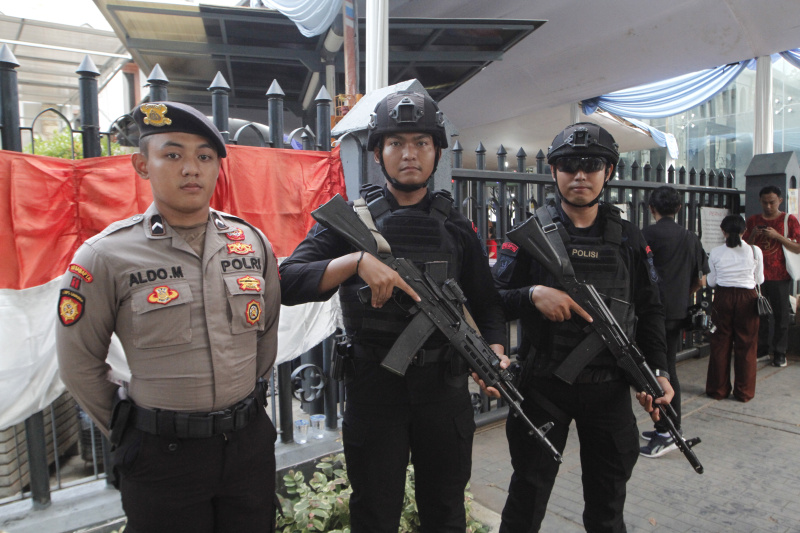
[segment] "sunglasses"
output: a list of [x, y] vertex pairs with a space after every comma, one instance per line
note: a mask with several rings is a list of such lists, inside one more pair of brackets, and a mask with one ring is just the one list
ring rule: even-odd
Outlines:
[[606, 168], [607, 163], [605, 159], [601, 157], [561, 157], [555, 163], [556, 169], [561, 172], [574, 174], [581, 170], [587, 173], [597, 172]]

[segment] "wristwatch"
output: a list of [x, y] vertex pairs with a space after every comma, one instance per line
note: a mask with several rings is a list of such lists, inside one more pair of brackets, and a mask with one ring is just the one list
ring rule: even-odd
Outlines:
[[670, 381], [670, 377], [669, 373], [663, 370], [657, 369], [653, 372], [656, 377], [663, 377]]

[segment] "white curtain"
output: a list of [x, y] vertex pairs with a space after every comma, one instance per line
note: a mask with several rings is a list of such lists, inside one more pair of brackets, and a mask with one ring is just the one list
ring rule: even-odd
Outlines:
[[367, 0], [366, 9], [366, 76], [365, 85], [367, 94], [377, 89], [387, 87], [388, 81], [388, 0]]
[[772, 92], [773, 87], [772, 80], [772, 60], [770, 56], [757, 57], [755, 97], [755, 121], [753, 151], [754, 155], [773, 153], [773, 115]]
[[[313, 37], [321, 34], [329, 28], [337, 15], [342, 9], [342, 0], [261, 0], [265, 6], [281, 12], [295, 23], [301, 33], [306, 37]], [[256, 7], [259, 0], [251, 0], [251, 6]]]

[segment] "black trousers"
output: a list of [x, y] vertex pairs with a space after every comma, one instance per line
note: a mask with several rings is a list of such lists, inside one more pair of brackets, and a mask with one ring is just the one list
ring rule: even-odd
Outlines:
[[[683, 331], [683, 320], [667, 320], [665, 324], [667, 349], [666, 353], [667, 361], [667, 371], [670, 376], [670, 383], [675, 393], [673, 398], [670, 403], [676, 411], [677, 417], [674, 424], [679, 431], [681, 428], [681, 392], [676, 366], [677, 353], [681, 343]], [[658, 421], [655, 425], [655, 429], [662, 433], [666, 433], [667, 429], [666, 425]]]
[[274, 531], [275, 517], [275, 465], [274, 444], [277, 432], [263, 409], [259, 409], [257, 417], [241, 430], [208, 438], [186, 439], [154, 435], [129, 427], [114, 454], [114, 460], [119, 474], [123, 508], [128, 518], [126, 533], [261, 533]]
[[[772, 353], [776, 355], [786, 355], [788, 344], [788, 335], [789, 317], [791, 310], [789, 298], [792, 280], [766, 281], [761, 285], [761, 292], [768, 299], [773, 310], [772, 318], [762, 318], [760, 322], [758, 341], [758, 357]], [[773, 334], [770, 340], [770, 323], [773, 323]]]
[[[583, 491], [585, 505], [583, 515], [584, 526], [588, 532], [625, 532], [623, 509], [626, 496], [626, 485], [639, 455], [638, 430], [632, 408], [629, 385], [622, 381], [611, 381], [602, 383], [569, 385], [556, 379], [535, 378], [521, 391], [524, 397], [523, 410], [537, 427], [551, 420], [556, 424], [546, 435], [560, 452], [566, 445], [570, 421], [575, 420], [579, 436]], [[513, 469], [508, 498], [502, 513], [501, 533], [526, 533], [539, 531], [559, 467], [552, 457], [529, 436], [523, 423], [513, 416], [509, 416], [506, 427]], [[560, 409], [564, 417], [554, 416], [532, 395], [534, 390]]]
[[465, 381], [464, 394], [437, 402], [414, 404], [378, 405], [371, 403], [354, 403], [348, 399], [343, 422], [343, 441], [349, 479], [353, 490], [350, 501], [352, 533], [397, 533], [401, 516], [409, 455], [414, 466], [415, 492], [422, 532], [429, 533], [464, 532], [466, 525], [464, 492], [471, 473], [472, 445], [475, 425], [473, 412]]

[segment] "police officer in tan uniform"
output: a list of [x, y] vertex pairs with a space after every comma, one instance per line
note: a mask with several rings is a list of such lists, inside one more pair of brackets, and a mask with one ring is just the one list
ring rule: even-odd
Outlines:
[[[280, 292], [276, 263], [271, 246], [261, 231], [238, 218], [210, 209], [209, 204], [226, 150], [223, 139], [209, 120], [191, 107], [171, 102], [155, 102], [139, 106], [133, 115], [140, 128], [140, 152], [132, 155], [132, 165], [141, 178], [150, 182], [155, 202], [142, 214], [114, 223], [80, 247], [65, 275], [58, 305], [57, 349], [62, 379], [73, 396], [112, 442], [114, 470], [118, 474], [128, 532], [262, 532], [274, 530], [275, 471], [274, 444], [277, 432], [265, 412], [265, 388], [261, 379], [268, 373], [276, 357]], [[131, 380], [121, 388], [108, 380], [107, 354], [112, 332], [120, 338], [131, 372]]]

